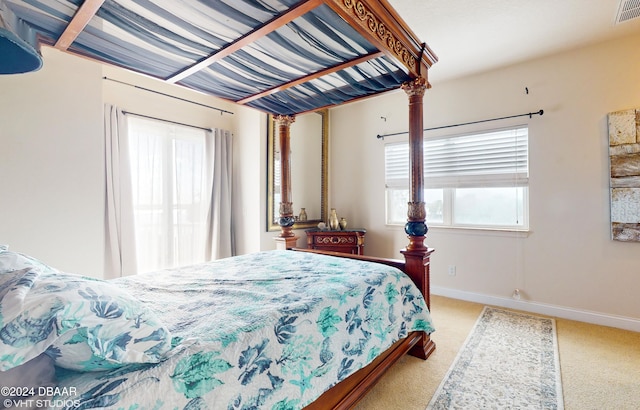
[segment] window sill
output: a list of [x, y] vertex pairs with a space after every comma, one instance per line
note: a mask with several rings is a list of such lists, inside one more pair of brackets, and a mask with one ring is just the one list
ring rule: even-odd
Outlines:
[[[482, 227], [472, 227], [452, 226], [430, 225], [427, 224], [429, 231], [434, 232], [452, 234], [465, 234], [483, 236], [489, 235], [513, 237], [527, 237], [533, 232], [529, 229], [502, 228]], [[404, 225], [390, 224], [385, 225], [390, 228], [404, 229]]]

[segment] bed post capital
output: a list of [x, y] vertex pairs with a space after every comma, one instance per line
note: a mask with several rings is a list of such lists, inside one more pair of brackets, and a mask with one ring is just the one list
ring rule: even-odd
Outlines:
[[279, 126], [280, 127], [282, 127], [289, 128], [291, 124], [295, 122], [295, 115], [274, 115], [274, 119]]
[[410, 99], [413, 97], [417, 97], [421, 102], [425, 92], [429, 87], [430, 89], [430, 85], [425, 77], [418, 77], [406, 82], [401, 85], [401, 88], [406, 92]]

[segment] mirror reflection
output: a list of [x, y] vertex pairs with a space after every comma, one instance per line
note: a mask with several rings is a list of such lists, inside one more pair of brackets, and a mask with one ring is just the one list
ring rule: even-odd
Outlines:
[[[296, 221], [292, 229], [304, 229], [317, 226], [319, 222], [326, 221], [326, 192], [328, 128], [328, 110], [297, 115], [290, 128], [291, 192], [294, 216]], [[267, 208], [268, 222], [268, 230], [273, 231], [281, 229], [278, 223], [281, 196], [281, 182], [280, 148], [278, 127], [271, 115], [268, 115], [268, 204]]]

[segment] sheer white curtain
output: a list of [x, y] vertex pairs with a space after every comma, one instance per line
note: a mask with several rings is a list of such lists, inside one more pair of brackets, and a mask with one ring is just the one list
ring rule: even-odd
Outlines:
[[129, 140], [131, 144], [131, 162], [139, 271], [143, 272], [173, 267], [205, 261], [205, 226], [210, 196], [206, 194], [205, 139], [205, 130], [142, 118], [132, 115], [129, 119]]
[[136, 273], [136, 247], [132, 199], [131, 178], [129, 163], [129, 152], [127, 122], [122, 111], [110, 104], [105, 104], [104, 113], [106, 196], [105, 231], [106, 235], [105, 264], [105, 278], [113, 278]]
[[207, 260], [212, 260], [232, 256], [236, 253], [232, 225], [232, 210], [231, 206], [232, 186], [232, 136], [230, 132], [225, 130], [216, 129], [212, 132], [208, 132], [206, 138], [207, 190], [211, 202], [209, 208], [206, 226], [207, 230], [206, 235], [205, 256]]

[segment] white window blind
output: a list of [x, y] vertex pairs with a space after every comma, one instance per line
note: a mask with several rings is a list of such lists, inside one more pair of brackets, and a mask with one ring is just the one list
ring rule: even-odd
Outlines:
[[410, 186], [409, 163], [409, 145], [405, 142], [385, 145], [385, 179], [387, 188], [407, 188]]
[[[528, 182], [528, 133], [526, 127], [493, 131], [484, 133], [435, 139], [425, 139], [423, 146], [423, 163], [425, 188], [433, 188], [508, 185], [515, 186], [526, 186]], [[407, 142], [389, 144], [385, 145], [385, 173], [387, 188], [408, 187], [410, 182], [409, 167], [409, 146]]]

